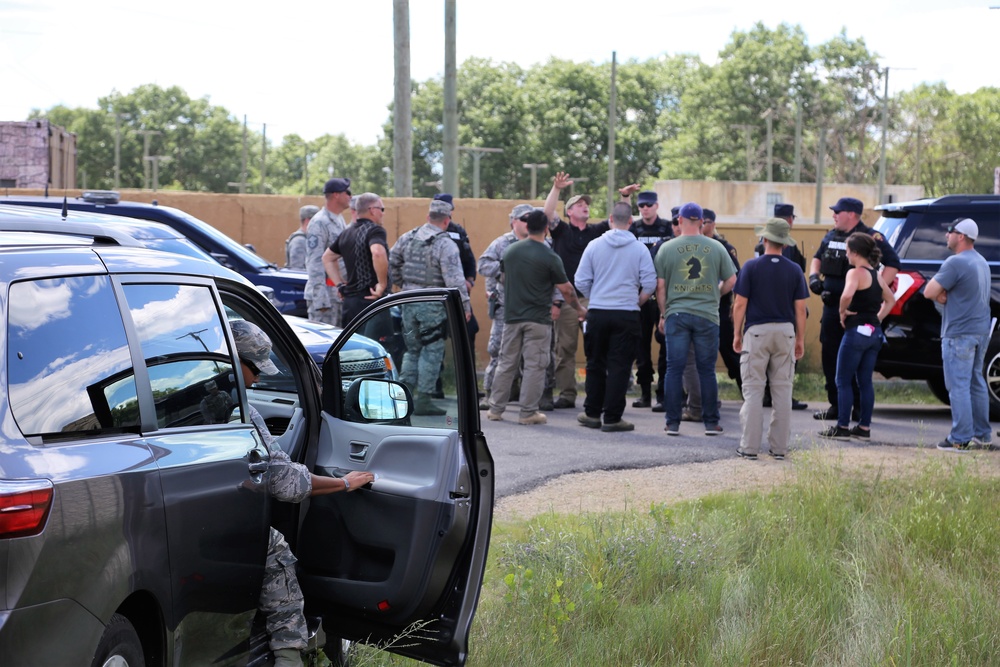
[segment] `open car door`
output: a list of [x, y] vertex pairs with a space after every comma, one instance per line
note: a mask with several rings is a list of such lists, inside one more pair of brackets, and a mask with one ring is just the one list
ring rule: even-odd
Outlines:
[[[308, 613], [321, 615], [327, 636], [385, 646], [392, 638], [406, 637], [388, 650], [437, 665], [463, 665], [466, 659], [469, 633], [483, 578], [491, 526], [494, 488], [493, 461], [480, 428], [475, 367], [459, 291], [444, 288], [403, 292], [377, 301], [347, 326], [323, 364], [322, 422], [316, 450], [306, 455], [316, 474], [341, 476], [354, 469], [372, 472], [377, 478], [367, 489], [312, 498], [302, 517], [297, 554]], [[392, 382], [379, 375], [343, 380], [340, 347], [355, 331], [380, 342], [389, 351], [400, 370], [400, 382]]]

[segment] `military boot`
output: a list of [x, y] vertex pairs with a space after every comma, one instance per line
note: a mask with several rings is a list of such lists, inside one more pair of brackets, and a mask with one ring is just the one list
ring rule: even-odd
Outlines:
[[430, 395], [422, 394], [415, 399], [413, 414], [419, 416], [442, 416], [448, 413], [446, 410], [439, 407], [433, 403]]
[[638, 408], [649, 408], [651, 405], [651, 384], [641, 384], [641, 397], [633, 402], [631, 407]]

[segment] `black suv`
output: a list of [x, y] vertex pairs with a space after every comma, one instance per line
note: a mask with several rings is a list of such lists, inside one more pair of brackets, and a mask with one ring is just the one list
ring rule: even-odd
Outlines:
[[0, 197], [0, 204], [54, 208], [66, 207], [73, 211], [86, 211], [160, 222], [179, 232], [223, 265], [242, 275], [255, 284], [267, 286], [273, 290], [275, 304], [281, 312], [302, 317], [308, 316], [304, 294], [307, 272], [277, 267], [208, 223], [172, 207], [137, 202], [121, 201], [118, 193], [113, 191], [87, 191], [79, 197], [65, 200], [61, 197], [32, 197], [26, 196]]
[[[936, 274], [944, 260], [952, 254], [946, 246], [946, 227], [958, 217], [967, 217], [976, 221], [981, 232], [974, 246], [990, 264], [992, 274], [991, 309], [993, 317], [1000, 317], [1000, 195], [951, 195], [943, 197], [875, 206], [881, 216], [874, 228], [886, 237], [899, 255], [901, 266], [895, 291], [897, 303], [883, 324], [888, 343], [879, 353], [875, 370], [884, 376], [926, 381], [934, 394], [945, 403], [949, 402], [943, 376], [940, 342], [941, 316], [934, 303], [923, 296], [924, 285]], [[989, 390], [991, 420], [1000, 419], [1000, 335], [995, 328], [984, 364], [984, 372]]]
[[[493, 463], [479, 425], [475, 374], [460, 296], [453, 290], [425, 290], [389, 296], [366, 309], [331, 348], [320, 371], [280, 313], [248, 281], [216, 263], [148, 249], [111, 227], [0, 215], [0, 541], [0, 660], [5, 665], [118, 665], [139, 654], [147, 665], [264, 665], [268, 660], [267, 636], [257, 610], [270, 524], [282, 531], [294, 549], [315, 641], [336, 661], [344, 640], [383, 643], [420, 621], [424, 627], [397, 644], [400, 653], [435, 664], [462, 665], [485, 566], [493, 502]], [[357, 329], [379, 330], [396, 325], [390, 309], [416, 303], [440, 308], [448, 320], [441, 417], [414, 416], [408, 388], [387, 378], [359, 378], [344, 386], [342, 346]], [[274, 502], [266, 492], [268, 452], [247, 416], [251, 404], [270, 421], [281, 419], [280, 447], [318, 475], [339, 476], [358, 469], [376, 473], [376, 482], [354, 493], [319, 496], [298, 505]], [[286, 383], [245, 387], [228, 322], [249, 319], [265, 329], [273, 342], [272, 359]], [[233, 410], [222, 418], [205, 409], [208, 392], [226, 393]]]

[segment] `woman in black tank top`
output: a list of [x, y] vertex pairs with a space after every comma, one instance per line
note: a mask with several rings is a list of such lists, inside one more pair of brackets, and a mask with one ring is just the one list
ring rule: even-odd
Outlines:
[[[895, 304], [894, 295], [874, 267], [878, 265], [881, 254], [873, 238], [865, 233], [857, 232], [847, 238], [847, 257], [853, 268], [846, 274], [845, 287], [840, 302], [840, 317], [845, 333], [838, 352], [836, 378], [838, 393], [838, 424], [820, 432], [821, 436], [839, 439], [858, 438], [866, 441], [870, 436], [870, 427], [875, 398], [872, 377], [877, 356], [883, 341], [881, 322]], [[853, 429], [849, 429], [853, 398], [852, 380], [856, 376], [860, 390], [860, 419]]]

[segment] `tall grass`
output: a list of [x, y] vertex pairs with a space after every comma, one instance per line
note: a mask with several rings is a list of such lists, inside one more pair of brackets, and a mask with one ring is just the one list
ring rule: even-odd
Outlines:
[[[512, 665], [1000, 665], [1000, 482], [975, 475], [977, 455], [924, 463], [910, 478], [886, 479], [877, 474], [853, 474], [803, 453], [796, 457], [798, 480], [770, 493], [730, 493], [673, 506], [655, 505], [642, 512], [572, 516], [543, 515], [530, 521], [496, 525], [486, 579], [471, 642], [470, 666], [505, 667]], [[409, 664], [362, 648], [361, 656], [372, 664]]]

